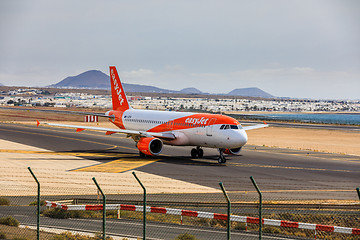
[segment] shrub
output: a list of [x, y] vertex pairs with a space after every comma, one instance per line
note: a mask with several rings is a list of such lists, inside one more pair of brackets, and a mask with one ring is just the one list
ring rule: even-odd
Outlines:
[[[42, 212], [43, 215], [52, 218], [62, 219], [73, 218], [101, 218], [102, 216], [102, 211], [80, 211], [82, 210], [74, 211], [68, 211], [58, 208], [49, 208], [51, 209], [47, 209]], [[107, 212], [107, 217], [116, 217], [117, 215], [116, 211], [111, 211]]]
[[0, 239], [6, 239], [6, 234], [4, 232], [0, 232]]
[[265, 226], [267, 227], [264, 227], [263, 232], [266, 233], [278, 234], [281, 233], [280, 229], [276, 227], [269, 226]]
[[5, 225], [18, 227], [19, 225], [19, 221], [13, 217], [11, 216], [6, 216], [8, 217], [4, 217], [0, 218], [0, 224]]
[[59, 219], [65, 219], [70, 218], [70, 215], [68, 211], [62, 209], [56, 208], [52, 208], [44, 210], [42, 214], [47, 217]]
[[185, 234], [181, 234], [174, 239], [177, 240], [196, 240], [198, 239], [194, 236], [190, 234], [186, 233]]
[[[95, 234], [95, 237], [91, 237], [78, 234], [73, 234], [70, 232], [66, 232], [59, 234], [52, 238], [52, 240], [98, 240], [102, 239], [102, 234], [100, 233]], [[113, 239], [110, 237], [106, 237], [106, 239], [111, 240]]]
[[[37, 201], [34, 201], [30, 203], [29, 206], [36, 206], [37, 205]], [[41, 206], [45, 206], [46, 204], [45, 200], [41, 200], [40, 203]]]
[[10, 205], [10, 201], [8, 199], [4, 198], [0, 198], [0, 205], [2, 205], [6, 206], [4, 205], [9, 206]]
[[246, 230], [246, 224], [244, 223], [236, 223], [233, 227], [234, 229], [239, 230]]

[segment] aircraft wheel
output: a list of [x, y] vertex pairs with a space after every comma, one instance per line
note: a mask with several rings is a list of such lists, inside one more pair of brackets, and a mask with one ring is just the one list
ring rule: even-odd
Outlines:
[[203, 149], [199, 148], [198, 151], [198, 157], [201, 158], [203, 157], [204, 153]]
[[192, 158], [196, 158], [198, 154], [198, 153], [197, 149], [193, 148], [191, 151], [191, 154]]
[[218, 158], [218, 163], [222, 164], [220, 163], [226, 163], [226, 158], [221, 156]]

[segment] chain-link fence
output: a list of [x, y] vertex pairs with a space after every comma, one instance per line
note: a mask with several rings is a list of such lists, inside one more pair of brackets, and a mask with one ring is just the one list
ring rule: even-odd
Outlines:
[[[0, 239], [37, 239], [37, 226], [39, 226], [39, 239], [82, 239], [103, 238], [105, 233], [107, 238], [120, 239], [189, 239], [249, 239], [336, 239], [360, 239], [360, 209], [359, 196], [355, 189], [340, 188], [341, 183], [337, 183], [340, 190], [320, 189], [315, 190], [301, 189], [301, 185], [284, 187], [284, 180], [269, 183], [266, 178], [255, 179], [262, 193], [262, 205], [260, 206], [259, 195], [249, 177], [229, 178], [221, 179], [231, 203], [231, 209], [219, 185], [218, 189], [187, 189], [181, 192], [181, 181], [176, 188], [154, 177], [144, 177], [141, 172], [136, 172], [139, 182], [131, 175], [122, 181], [114, 181], [111, 174], [85, 173], [74, 178], [54, 175], [49, 176], [43, 171], [38, 173], [35, 167], [33, 171], [40, 184], [40, 215], [37, 214], [37, 183], [27, 168], [16, 176], [9, 174], [1, 181], [0, 216]], [[259, 210], [261, 206], [262, 219], [261, 236], [260, 231]], [[146, 204], [146, 224], [144, 228], [144, 203]], [[144, 190], [139, 183], [144, 186], [146, 193], [146, 202], [144, 202]], [[102, 191], [106, 197], [106, 204], [103, 203]], [[202, 181], [220, 181], [209, 178]], [[228, 226], [228, 208], [231, 215]], [[105, 223], [103, 216], [104, 212], [106, 214]], [[95, 182], [91, 177], [95, 175]], [[184, 188], [189, 187], [184, 183]], [[39, 225], [37, 221], [39, 215]]]

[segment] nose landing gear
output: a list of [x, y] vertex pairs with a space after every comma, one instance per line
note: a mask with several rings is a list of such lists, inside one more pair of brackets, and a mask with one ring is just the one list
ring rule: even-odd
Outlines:
[[202, 149], [199, 147], [195, 148], [194, 147], [191, 151], [191, 154], [192, 158], [202, 158], [204, 153], [203, 149]]
[[220, 163], [226, 163], [226, 159], [223, 153], [225, 149], [219, 149], [219, 151], [220, 155], [218, 159], [218, 163], [222, 164]]

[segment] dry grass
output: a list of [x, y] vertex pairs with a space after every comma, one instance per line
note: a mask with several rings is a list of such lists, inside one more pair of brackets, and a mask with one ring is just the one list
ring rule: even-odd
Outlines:
[[[5, 234], [7, 239], [12, 239], [16, 238], [21, 239], [36, 240], [37, 238], [37, 234], [36, 230], [34, 230], [27, 228], [12, 227], [10, 226], [0, 225], [0, 232]], [[48, 239], [52, 239], [56, 234], [44, 232], [41, 232], [40, 235], [40, 239], [44, 240]]]

